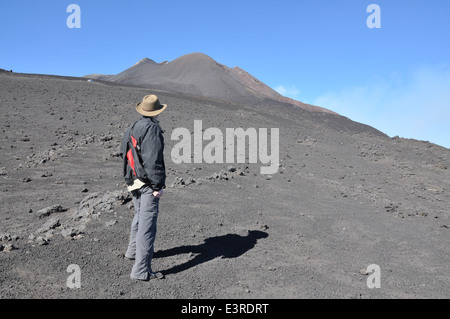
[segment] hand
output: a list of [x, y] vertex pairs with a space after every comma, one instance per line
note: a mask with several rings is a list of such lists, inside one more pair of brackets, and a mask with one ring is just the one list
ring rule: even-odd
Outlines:
[[157, 198], [161, 198], [164, 192], [164, 190], [162, 189], [158, 191], [153, 191], [153, 196]]

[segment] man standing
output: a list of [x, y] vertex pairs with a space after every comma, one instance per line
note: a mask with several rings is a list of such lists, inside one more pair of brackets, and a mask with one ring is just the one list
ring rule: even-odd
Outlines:
[[164, 104], [160, 104], [158, 97], [154, 95], [146, 95], [141, 102], [136, 105], [136, 110], [143, 116], [126, 130], [122, 143], [122, 156], [124, 160], [124, 176], [128, 186], [128, 190], [132, 193], [135, 209], [135, 214], [132, 221], [129, 244], [124, 258], [135, 260], [130, 277], [133, 279], [146, 281], [155, 278], [163, 278], [162, 273], [152, 272], [151, 263], [154, 251], [154, 244], [156, 233], [157, 218], [159, 213], [159, 202], [165, 187], [166, 174], [163, 154], [164, 148], [163, 132], [156, 117], [168, 107]]

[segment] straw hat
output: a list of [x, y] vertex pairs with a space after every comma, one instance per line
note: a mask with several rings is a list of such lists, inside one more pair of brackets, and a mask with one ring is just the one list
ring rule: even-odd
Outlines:
[[141, 114], [145, 116], [155, 116], [159, 114], [164, 111], [167, 107], [167, 104], [160, 104], [160, 102], [157, 96], [155, 95], [148, 95], [143, 98], [142, 102], [141, 102], [136, 105], [136, 111]]

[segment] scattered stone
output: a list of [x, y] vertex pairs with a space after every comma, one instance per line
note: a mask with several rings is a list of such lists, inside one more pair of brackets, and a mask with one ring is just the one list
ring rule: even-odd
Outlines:
[[77, 210], [73, 215], [73, 219], [77, 221], [83, 218], [86, 218], [94, 214], [94, 210], [93, 208], [85, 207], [84, 208]]
[[49, 243], [46, 238], [42, 237], [44, 236], [39, 236], [35, 239], [35, 243], [40, 246], [46, 245], [50, 244]]
[[391, 213], [396, 212], [399, 207], [400, 206], [390, 203], [392, 204], [390, 204], [386, 206], [385, 207], [386, 211], [389, 213]]
[[171, 185], [172, 188], [177, 186], [179, 185], [184, 186], [185, 184], [185, 183], [182, 177], [176, 177], [174, 181]]
[[219, 174], [219, 179], [222, 180], [227, 180], [229, 179], [227, 173], [225, 171], [221, 170], [221, 172]]
[[446, 170], [448, 169], [448, 165], [443, 163], [439, 163], [434, 166], [439, 169]]
[[219, 174], [217, 173], [212, 174], [211, 176], [207, 177], [207, 179], [215, 181], [215, 180], [219, 178]]
[[245, 172], [241, 170], [238, 170], [237, 173], [239, 176], [245, 176]]
[[1, 234], [0, 237], [0, 241], [3, 242], [7, 242], [12, 240], [12, 238], [10, 234]]
[[44, 233], [50, 230], [60, 226], [60, 220], [52, 217], [45, 223], [36, 231], [37, 234]]
[[54, 229], [53, 229], [49, 231], [44, 234], [44, 239], [48, 242], [53, 238], [54, 234]]
[[64, 209], [63, 209], [61, 205], [57, 204], [42, 209], [38, 211], [36, 213], [39, 218], [43, 218], [49, 216], [54, 213], [64, 212], [66, 210]]
[[[222, 170], [211, 175], [206, 177], [200, 178], [189, 177], [186, 179], [180, 176], [176, 177], [172, 184], [169, 186], [173, 188], [179, 186], [185, 187], [194, 184], [198, 185], [202, 185], [203, 181], [213, 181], [213, 182], [221, 180], [227, 181], [234, 176], [238, 175], [239, 176], [244, 176], [246, 175], [244, 171], [233, 166], [228, 166], [226, 170]], [[199, 168], [194, 168], [194, 171], [198, 171], [202, 169]], [[248, 167], [244, 168], [248, 170]], [[188, 173], [189, 171], [184, 172]]]
[[99, 138], [99, 141], [104, 142], [108, 141], [113, 140], [113, 136], [111, 135], [105, 135], [107, 136], [103, 136]]
[[49, 172], [46, 172], [42, 174], [42, 175], [40, 176], [44, 178], [53, 176], [53, 174]]
[[68, 226], [62, 230], [61, 231], [61, 235], [66, 239], [77, 239], [84, 238], [77, 235], [83, 234], [82, 230], [78, 228], [70, 227], [72, 226]]
[[236, 167], [232, 166], [228, 166], [227, 170], [229, 171], [227, 172], [235, 172], [236, 171]]
[[185, 185], [186, 186], [196, 183], [196, 180], [194, 178], [190, 177], [186, 180]]
[[105, 226], [109, 227], [113, 226], [119, 222], [116, 220], [112, 220], [107, 222], [106, 221]]
[[66, 227], [68, 228], [64, 228], [61, 232], [61, 234], [64, 238], [69, 239], [73, 239], [71, 238], [77, 235], [77, 234], [75, 229], [71, 227]]
[[19, 249], [12, 244], [13, 243], [9, 243], [2, 246], [4, 247], [1, 249], [0, 250], [4, 251], [5, 252], [10, 252], [14, 250], [15, 250]]
[[364, 275], [369, 275], [369, 271], [368, 273], [367, 269], [360, 269], [359, 272], [359, 274]]
[[[35, 242], [39, 245], [47, 245], [56, 231], [63, 237], [71, 240], [75, 240], [83, 238], [87, 223], [93, 218], [98, 218], [102, 212], [108, 213], [113, 212], [115, 206], [127, 204], [131, 199], [129, 192], [125, 190], [121, 191], [108, 191], [104, 194], [96, 193], [89, 194], [80, 201], [78, 207], [70, 210], [70, 214], [63, 214], [57, 219], [52, 217], [38, 229], [28, 237], [30, 243]], [[67, 211], [67, 209], [63, 209], [61, 205], [54, 205], [40, 210], [36, 213], [40, 218], [49, 216], [54, 213]], [[116, 224], [117, 220], [106, 222], [106, 226], [112, 226]]]
[[80, 210], [86, 207], [96, 207], [94, 206], [98, 204], [102, 201], [99, 199], [98, 200], [99, 193], [91, 193], [91, 194], [83, 198], [80, 203], [78, 209]]

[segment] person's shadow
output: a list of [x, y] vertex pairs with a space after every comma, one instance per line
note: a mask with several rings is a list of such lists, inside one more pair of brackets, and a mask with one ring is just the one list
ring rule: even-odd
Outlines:
[[256, 245], [258, 239], [265, 238], [269, 235], [265, 232], [254, 230], [253, 231], [249, 231], [247, 236], [242, 236], [235, 234], [229, 234], [222, 236], [213, 237], [205, 239], [204, 244], [196, 245], [182, 246], [155, 252], [154, 258], [158, 258], [190, 253], [197, 254], [194, 258], [182, 264], [177, 265], [161, 272], [165, 275], [178, 273], [200, 264], [214, 259], [218, 257], [227, 258], [236, 258], [251, 249]]

